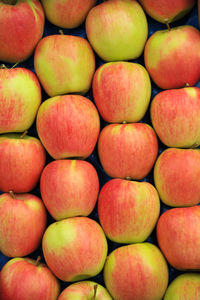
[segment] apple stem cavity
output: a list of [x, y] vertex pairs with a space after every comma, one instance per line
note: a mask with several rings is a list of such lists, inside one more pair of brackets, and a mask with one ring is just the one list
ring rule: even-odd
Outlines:
[[35, 266], [39, 266], [40, 265], [41, 257], [42, 256], [38, 256], [36, 261], [35, 262]]
[[60, 35], [64, 35], [64, 33], [62, 29], [60, 29], [59, 32]]
[[22, 140], [28, 132], [27, 130], [25, 131], [24, 131], [20, 137]]
[[3, 0], [3, 3], [6, 4], [11, 5], [15, 5], [17, 2], [17, 0]]
[[164, 21], [169, 31], [171, 30], [170, 26], [168, 22], [168, 19], [165, 19]]
[[14, 199], [16, 199], [14, 192], [11, 190], [9, 192], [10, 196]]
[[94, 293], [93, 300], [97, 299], [96, 298], [97, 291], [98, 285], [96, 285], [98, 284], [94, 285]]

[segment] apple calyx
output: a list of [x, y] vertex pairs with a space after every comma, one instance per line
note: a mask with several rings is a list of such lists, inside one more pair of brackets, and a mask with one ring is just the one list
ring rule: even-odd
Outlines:
[[38, 256], [35, 262], [35, 266], [39, 266], [41, 262], [41, 256]]
[[9, 193], [12, 198], [12, 199], [16, 199], [14, 192], [11, 190], [10, 189]]
[[4, 5], [5, 4], [12, 5], [16, 5], [17, 1], [18, 0], [3, 0]]
[[167, 17], [164, 21], [164, 22], [166, 25], [169, 31], [171, 30], [168, 20], [168, 19]]
[[28, 130], [25, 130], [20, 136], [21, 139], [23, 139], [28, 132]]
[[97, 299], [96, 298], [97, 291], [98, 285], [96, 283], [94, 286], [94, 293], [93, 300]]

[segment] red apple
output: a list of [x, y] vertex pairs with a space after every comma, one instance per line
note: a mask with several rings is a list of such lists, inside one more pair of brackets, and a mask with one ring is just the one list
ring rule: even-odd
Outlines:
[[108, 0], [110, 1], [105, 1], [94, 7], [90, 11], [86, 19], [86, 32], [88, 39], [96, 53], [104, 60], [107, 61], [132, 60], [138, 57], [142, 54], [148, 33], [148, 26], [145, 14], [142, 8], [138, 2], [133, 0]]
[[197, 205], [200, 201], [200, 187], [199, 183], [200, 173], [200, 149], [183, 149], [169, 148], [163, 152], [158, 158], [155, 164], [154, 171], [154, 179], [155, 185], [159, 193], [161, 200], [167, 205], [176, 207], [181, 206], [190, 206]]
[[0, 61], [9, 62], [11, 63], [23, 61], [30, 57], [33, 52], [36, 45], [41, 38], [43, 34], [44, 28], [44, 12], [40, 1], [36, 0], [4, 0], [0, 2], [0, 46]]
[[51, 224], [44, 233], [42, 245], [44, 257], [47, 264], [54, 274], [61, 280], [71, 282], [86, 279], [95, 276], [101, 272], [105, 262], [107, 254], [107, 243], [105, 235], [99, 224], [95, 221], [86, 217], [73, 217], [56, 222]]
[[79, 36], [67, 35], [51, 35], [42, 39], [38, 44], [35, 50], [34, 59], [34, 65], [36, 73], [46, 93], [51, 97], [58, 95], [73, 93], [85, 94], [89, 89], [91, 85], [92, 79], [95, 69], [95, 57], [92, 49], [87, 40]]
[[63, 291], [58, 298], [58, 300], [70, 300], [74, 299], [83, 300], [90, 300], [88, 299], [95, 300], [112, 300], [112, 299], [108, 292], [103, 286], [92, 281], [84, 281], [80, 282], [77, 282], [70, 285], [66, 288]]
[[35, 261], [35, 260], [28, 258], [14, 258], [7, 262], [4, 266], [0, 274], [0, 290], [1, 300], [27, 300], [31, 299], [44, 300], [56, 300], [59, 294], [60, 288], [59, 282], [56, 278], [46, 266], [38, 261], [39, 259]]
[[124, 121], [129, 122], [136, 122], [142, 119], [148, 107], [151, 94], [151, 84], [149, 76], [145, 68], [139, 64], [127, 62], [114, 62], [112, 63], [106, 63], [99, 67], [95, 73], [93, 80], [93, 96], [97, 107], [103, 119], [110, 123], [120, 123]]
[[35, 187], [39, 180], [42, 171], [45, 165], [46, 158], [46, 154], [44, 149], [40, 141], [36, 138], [21, 134], [6, 134], [0, 136], [0, 190], [4, 192], [8, 192], [12, 190], [17, 193], [22, 193], [31, 191]]
[[194, 206], [192, 207], [180, 208], [176, 208], [170, 209], [163, 213], [160, 217], [157, 224], [157, 238], [159, 246], [161, 250], [165, 256], [170, 265], [176, 269], [181, 270], [200, 270], [200, 210], [200, 206]]
[[167, 90], [161, 92], [156, 95], [151, 103], [151, 107], [150, 111], [151, 115], [151, 120], [154, 128], [158, 136], [163, 143], [169, 147], [180, 147], [182, 148], [197, 147], [200, 143], [200, 88], [192, 87], [187, 87], [187, 88]]
[[60, 220], [65, 218], [77, 216], [87, 216], [91, 213], [94, 208], [96, 203], [99, 190], [99, 182], [97, 173], [94, 167], [88, 162], [80, 160], [58, 160], [52, 162], [45, 167], [42, 173], [40, 181], [40, 190], [42, 198], [46, 207], [50, 213], [56, 220]]
[[46, 212], [45, 207], [43, 203], [39, 198], [34, 195], [25, 193], [23, 194], [3, 193], [5, 194], [0, 195], [0, 251], [5, 255], [11, 257], [23, 256], [28, 255], [37, 249], [41, 241], [44, 231], [46, 227]]
[[145, 66], [154, 82], [162, 89], [168, 89], [184, 87], [187, 83], [191, 86], [195, 85], [200, 78], [200, 33], [198, 29], [192, 26], [185, 25], [183, 26], [176, 27], [169, 30], [160, 30], [151, 35], [145, 46], [144, 53]]
[[48, 152], [53, 158], [58, 159], [73, 157], [87, 158], [92, 153], [95, 147], [99, 133], [100, 127], [100, 120], [97, 109], [93, 103], [85, 97], [78, 95], [65, 95], [51, 98], [43, 102], [39, 109], [37, 117], [37, 128], [38, 134], [44, 146]]
[[173, 22], [180, 19], [186, 15], [192, 8], [194, 5], [196, 1], [194, 0], [177, 0], [172, 3], [171, 0], [161, 0], [157, 1], [151, 0], [139, 0], [139, 1], [143, 7], [147, 14], [148, 14], [154, 19], [162, 23], [168, 22], [169, 23]]
[[139, 182], [120, 179], [112, 179], [103, 186], [100, 192], [98, 200], [98, 216], [103, 229], [107, 237], [111, 240], [118, 243], [136, 243], [145, 241], [149, 237], [155, 226], [160, 213], [160, 202], [158, 194], [155, 188], [149, 182]]
[[84, 21], [90, 9], [95, 5], [96, 1], [97, 0], [43, 0], [40, 2], [42, 2], [46, 17], [50, 22], [57, 26], [64, 28], [75, 28], [82, 24]]
[[30, 128], [34, 121], [35, 120], [36, 114], [41, 102], [41, 90], [39, 82], [37, 78], [33, 72], [28, 69], [22, 68], [14, 68], [12, 69], [0, 69], [0, 112], [1, 110], [0, 119], [0, 133], [13, 132], [22, 132]]
[[117, 248], [117, 249], [110, 253], [106, 261], [104, 269], [104, 278], [105, 284], [113, 299], [122, 300], [160, 300], [164, 295], [168, 282], [168, 269], [167, 264], [159, 248], [152, 244], [148, 243], [138, 243]]
[[111, 124], [104, 127], [99, 136], [98, 145], [98, 151], [100, 160], [103, 167], [106, 173], [111, 177], [123, 178], [140, 179], [144, 178], [151, 170], [156, 159], [158, 152], [158, 143], [157, 138], [154, 131], [151, 126], [144, 123], [132, 123], [130, 124]]

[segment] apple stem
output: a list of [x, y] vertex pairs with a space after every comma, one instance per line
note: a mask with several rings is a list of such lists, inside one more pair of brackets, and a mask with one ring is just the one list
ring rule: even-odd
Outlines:
[[64, 33], [62, 29], [59, 30], [60, 35], [64, 35]]
[[10, 196], [14, 199], [16, 199], [14, 192], [11, 190], [9, 192]]
[[124, 179], [129, 180], [131, 180], [131, 178], [132, 177], [128, 176]]
[[4, 5], [5, 4], [14, 5], [17, 3], [17, 0], [3, 0]]
[[11, 68], [12, 69], [16, 67], [19, 63], [20, 62], [16, 62]]
[[164, 21], [169, 31], [171, 30], [170, 26], [168, 22], [168, 19], [165, 19]]
[[38, 256], [36, 261], [35, 262], [35, 266], [39, 266], [41, 260], [41, 256]]
[[190, 149], [194, 149], [198, 147], [200, 145], [198, 143], [194, 143], [190, 148]]
[[0, 67], [0, 69], [8, 69], [5, 64], [1, 64]]
[[127, 124], [127, 121], [124, 120], [122, 123], [123, 124]]
[[94, 285], [94, 293], [93, 300], [95, 300], [97, 292], [98, 285], [96, 285], [98, 284]]
[[186, 82], [185, 87], [190, 87], [189, 83], [187, 83]]
[[22, 140], [28, 132], [29, 131], [25, 130], [20, 137]]

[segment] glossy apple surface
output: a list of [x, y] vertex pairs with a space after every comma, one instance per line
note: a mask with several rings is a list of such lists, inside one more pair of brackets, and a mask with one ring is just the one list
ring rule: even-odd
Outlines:
[[77, 216], [87, 216], [91, 213], [94, 208], [96, 203], [99, 190], [99, 181], [97, 173], [93, 165], [86, 161], [80, 160], [60, 160], [54, 161], [47, 165], [44, 169], [41, 175], [40, 182], [40, 190], [42, 198], [46, 207], [50, 213], [56, 220], [60, 220], [65, 218]]
[[25, 193], [23, 194], [13, 194], [5, 193], [0, 196], [0, 251], [5, 255], [11, 257], [15, 257], [28, 255], [37, 249], [41, 241], [44, 231], [46, 227], [46, 212], [45, 207], [41, 199], [34, 195]]
[[137, 122], [142, 119], [145, 114], [149, 104], [151, 93], [151, 84], [149, 76], [145, 68], [139, 64], [128, 62], [113, 62], [104, 64], [97, 69], [94, 75], [92, 87], [93, 87], [93, 97], [100, 114], [104, 120], [110, 123], [121, 123], [124, 121], [129, 122]]

